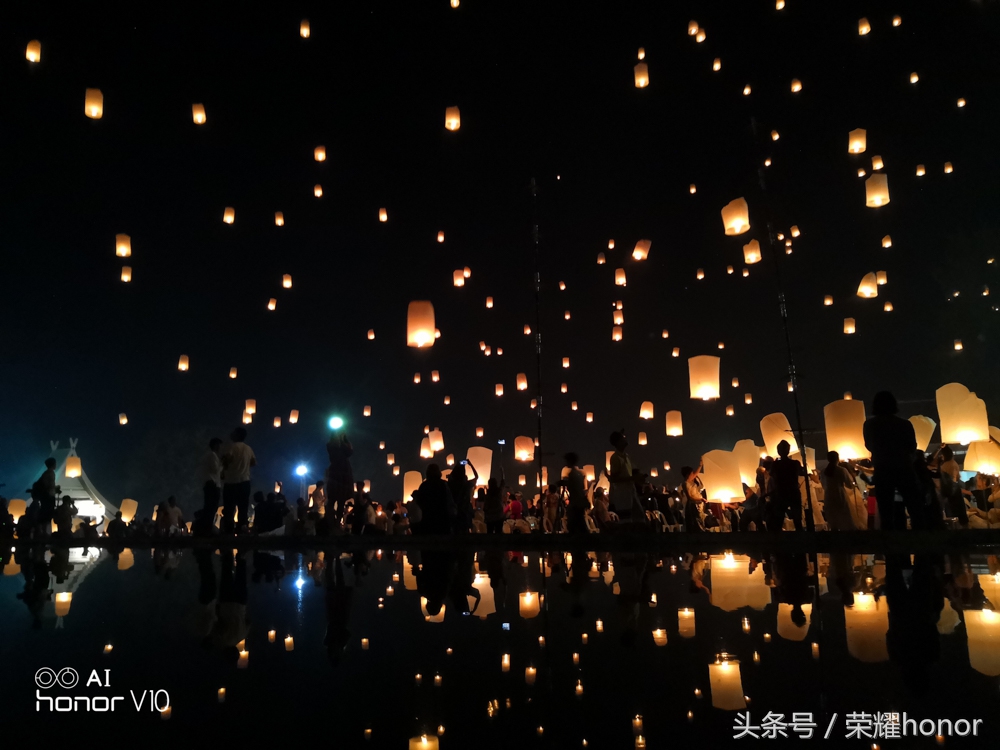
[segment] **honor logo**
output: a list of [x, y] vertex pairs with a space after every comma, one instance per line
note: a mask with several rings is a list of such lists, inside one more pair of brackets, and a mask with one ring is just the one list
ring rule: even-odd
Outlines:
[[[42, 692], [58, 688], [68, 690], [77, 686], [80, 681], [80, 675], [75, 669], [67, 667], [57, 670], [45, 666], [35, 672], [36, 694], [36, 712], [46, 711], [62, 713], [75, 712], [113, 712], [121, 707], [116, 704], [125, 702], [125, 696], [99, 695], [47, 695]], [[132, 702], [137, 712], [144, 710], [161, 713], [170, 707], [170, 697], [167, 690], [141, 690], [138, 696], [130, 690]], [[110, 688], [110, 670], [105, 668], [103, 678], [98, 670], [92, 670], [84, 687]]]

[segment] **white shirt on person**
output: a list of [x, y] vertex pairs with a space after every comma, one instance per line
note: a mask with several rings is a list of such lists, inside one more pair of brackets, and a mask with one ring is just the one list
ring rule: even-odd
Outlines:
[[203, 486], [211, 481], [217, 487], [222, 487], [222, 482], [221, 477], [223, 468], [221, 459], [216, 452], [209, 450], [204, 457], [199, 468], [199, 485]]
[[224, 462], [223, 476], [225, 484], [235, 484], [250, 481], [250, 466], [256, 462], [255, 455], [251, 447], [242, 441], [232, 444]]

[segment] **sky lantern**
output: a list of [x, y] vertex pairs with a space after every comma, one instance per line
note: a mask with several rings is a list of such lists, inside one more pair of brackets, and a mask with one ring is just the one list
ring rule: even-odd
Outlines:
[[792, 619], [793, 604], [779, 602], [777, 616], [777, 632], [780, 637], [790, 641], [799, 642], [805, 640], [811, 623], [812, 603], [803, 603], [801, 607], [808, 620], [801, 626], [797, 625]]
[[916, 168], [916, 176], [920, 177], [924, 176], [926, 172], [924, 164], [918, 164]]
[[383, 222], [387, 222], [387, 209], [383, 207], [379, 209], [379, 221], [385, 223]]
[[654, 416], [654, 407], [652, 401], [645, 401], [641, 404], [639, 417], [642, 419], [652, 419]]
[[701, 43], [705, 41], [707, 37], [707, 34], [704, 29], [699, 27], [696, 36], [695, 34], [695, 39], [697, 43]]
[[755, 445], [753, 439], [745, 439], [737, 442], [734, 446], [732, 453], [737, 462], [742, 482], [752, 487], [756, 484], [756, 471], [759, 465], [760, 460], [761, 448]]
[[407, 346], [421, 348], [434, 345], [435, 322], [433, 306], [431, 302], [418, 300], [409, 303], [407, 317]]
[[894, 308], [893, 309], [893, 304], [890, 302], [886, 301], [884, 304], [883, 309], [884, 312], [892, 312]]
[[721, 71], [721, 58], [715, 58], [713, 61], [712, 70], [716, 72]]
[[645, 57], [645, 51], [643, 47], [639, 47], [638, 49], [637, 58], [639, 60], [643, 60]]
[[91, 119], [101, 119], [103, 115], [103, 95], [100, 89], [92, 88], [88, 88], [85, 92], [85, 115]]
[[865, 447], [865, 443], [863, 430], [866, 417], [864, 402], [860, 400], [842, 400], [827, 404], [824, 408], [825, 427], [828, 450], [837, 452], [845, 460], [870, 458], [870, 453]]
[[310, 24], [308, 19], [303, 19], [300, 24], [300, 36], [303, 38], [309, 38], [311, 33], [310, 28]]
[[41, 56], [41, 45], [39, 40], [30, 40], [26, 49], [26, 60], [33, 63], [40, 62]]
[[255, 399], [245, 399], [245, 411], [250, 414], [256, 414], [256, 403]]
[[722, 209], [721, 213], [726, 235], [731, 236], [738, 235], [744, 233], [750, 229], [748, 210], [748, 205], [745, 199], [741, 197], [730, 202]]
[[919, 76], [916, 72], [912, 72], [910, 76], [909, 80], [911, 84], [915, 84], [919, 82]]
[[622, 340], [623, 336], [623, 331], [621, 326], [613, 326], [612, 339], [614, 342], [618, 342]]
[[451, 106], [446, 108], [445, 119], [445, 126], [448, 131], [456, 131], [460, 128], [461, 122], [460, 110], [458, 106]]
[[443, 231], [439, 231], [437, 235], [437, 242], [442, 244], [445, 240], [445, 234]]
[[322, 184], [316, 184], [313, 189], [315, 198], [321, 198], [323, 194]]
[[466, 266], [463, 269], [463, 275], [465, 279], [471, 278], [471, 271], [470, 267]]
[[121, 281], [127, 283], [131, 281], [132, 277], [132, 266], [123, 266], [121, 271], [121, 275], [120, 277]]
[[991, 440], [970, 441], [963, 465], [963, 471], [982, 473], [994, 476], [1000, 474], [1000, 446]]
[[613, 313], [613, 325], [623, 325], [623, 312], [619, 310], [615, 310]]
[[267, 305], [267, 310], [272, 311], [276, 310], [276, 298], [270, 298]]
[[603, 252], [599, 252], [597, 258], [597, 263], [598, 265], [602, 265], [606, 262], [605, 258], [605, 254]]
[[414, 384], [420, 384], [421, 382], [421, 375], [419, 372], [414, 374], [413, 381]]
[[876, 274], [870, 272], [864, 276], [857, 290], [857, 296], [864, 298], [873, 298], [878, 296], [878, 291], [877, 289], [878, 283]]
[[499, 397], [503, 396], [504, 390], [503, 385], [501, 384], [496, 384], [495, 387], [495, 395]]
[[889, 625], [887, 600], [883, 597], [877, 601], [872, 594], [855, 593], [853, 607], [845, 606], [845, 624], [847, 645], [850, 655], [866, 664], [889, 661], [886, 638]]
[[740, 468], [738, 460], [735, 454], [729, 451], [721, 450], [712, 450], [702, 456], [703, 470], [701, 477], [706, 493], [706, 499], [710, 502], [731, 502], [734, 498], [741, 502], [744, 498]]
[[180, 355], [178, 362], [178, 371], [189, 371], [189, 359], [188, 355]]
[[932, 419], [922, 415], [910, 416], [909, 420], [914, 428], [917, 444], [917, 449], [922, 452], [926, 451], [936, 428], [938, 424]]
[[719, 397], [720, 388], [719, 381], [719, 371], [721, 359], [717, 356], [705, 355], [699, 355], [688, 359], [689, 369], [690, 393], [692, 399], [711, 400]]
[[585, 419], [588, 423], [592, 423], [593, 421], [593, 412], [587, 412], [585, 418]]
[[634, 80], [636, 88], [646, 88], [649, 84], [649, 78], [648, 67], [646, 63], [640, 62], [634, 66]]
[[667, 436], [682, 436], [683, 434], [682, 416], [680, 411], [674, 410], [666, 412], [666, 423], [665, 428]]
[[119, 419], [119, 424], [122, 425], [127, 425], [128, 423], [128, 418], [126, 413], [120, 413], [118, 417]]
[[458, 269], [453, 272], [453, 285], [456, 287], [463, 287], [465, 283], [465, 277], [462, 270]]
[[288, 419], [289, 424], [296, 424], [299, 419], [299, 410], [294, 409], [290, 411], [289, 420]]
[[486, 300], [486, 305], [487, 309], [492, 309], [494, 305], [494, 302], [493, 297], [487, 297]]
[[791, 93], [799, 93], [802, 89], [802, 84], [800, 80], [793, 78], [791, 82]]
[[82, 472], [82, 464], [81, 459], [77, 456], [70, 456], [66, 458], [65, 469], [65, 476], [68, 478], [76, 478], [81, 476]]
[[643, 446], [647, 445], [648, 441], [647, 434], [644, 432], [639, 432], [637, 437], [637, 441], [638, 445]]
[[697, 187], [695, 183], [691, 183], [689, 186], [689, 193], [693, 195], [697, 193]]
[[562, 359], [562, 366], [565, 370], [566, 369], [570, 367], [570, 359], [569, 357], [565, 357], [563, 358]]
[[622, 267], [615, 270], [615, 285], [622, 286], [626, 286], [626, 278], [625, 271]]
[[758, 565], [753, 573], [749, 573], [750, 561], [749, 556], [728, 554], [710, 556], [712, 604], [727, 612], [731, 612], [748, 606], [761, 611], [771, 602], [771, 590], [765, 581], [763, 566]]
[[993, 610], [965, 610], [965, 623], [970, 666], [978, 672], [991, 677], [1000, 676], [1000, 614]]
[[849, 136], [849, 153], [856, 154], [863, 153], [866, 149], [866, 130], [861, 128], [850, 131]]
[[233, 224], [235, 219], [235, 209], [232, 207], [226, 207], [224, 210], [224, 215], [223, 219], [224, 223], [229, 224]]
[[858, 22], [858, 34], [863, 36], [869, 34], [871, 30], [871, 28], [867, 18], [861, 18]]
[[283, 212], [277, 211], [274, 215], [275, 225], [279, 227], [284, 226], [284, 219]]
[[877, 271], [875, 275], [876, 277], [876, 284], [880, 286], [887, 284], [887, 272], [883, 271]]
[[419, 452], [419, 457], [423, 459], [433, 458], [434, 452], [431, 448], [429, 437], [424, 437], [421, 441]]
[[436, 428], [430, 432], [428, 436], [431, 450], [436, 453], [444, 450], [445, 445], [443, 435], [443, 433], [440, 429]]
[[[479, 475], [477, 482], [477, 486], [486, 486], [491, 476], [492, 466], [492, 450], [481, 446], [472, 446], [467, 451], [467, 461], [474, 465]], [[465, 468], [468, 480], [473, 480], [472, 468], [466, 465]]]
[[395, 458], [393, 453], [387, 453], [386, 458], [387, 465], [391, 466], [395, 464]]
[[728, 655], [724, 654], [717, 658], [716, 662], [708, 665], [712, 700], [712, 707], [723, 710], [738, 711], [746, 708], [746, 701], [741, 681], [739, 660], [729, 660]]
[[971, 442], [990, 439], [989, 427], [985, 402], [963, 385], [958, 383], [950, 383], [936, 390], [936, 400], [940, 424], [941, 442], [947, 444], [959, 443], [965, 446]]
[[744, 259], [746, 264], [753, 264], [759, 262], [761, 259], [761, 251], [759, 242], [755, 239], [743, 246]]
[[882, 247], [887, 249], [892, 247], [892, 240], [890, 235], [885, 235], [882, 239]]
[[945, 174], [949, 174], [953, 172], [953, 167], [951, 162], [945, 162], [944, 165], [944, 172]]
[[957, 107], [962, 108], [966, 106], [966, 102], [965, 98], [959, 98], [957, 101]]
[[698, 32], [700, 27], [696, 21], [693, 20], [689, 22], [688, 29], [688, 36], [695, 36]]
[[843, 331], [846, 334], [854, 334], [856, 331], [856, 323], [854, 318], [844, 318]]
[[901, 18], [899, 15], [895, 15], [892, 20], [892, 25], [893, 27], [897, 27], [901, 25]]
[[782, 440], [787, 440], [790, 445], [790, 452], [798, 452], [797, 443], [793, 435], [788, 420], [783, 413], [778, 412], [767, 415], [760, 421], [760, 427], [767, 454], [773, 457], [778, 457], [777, 444]]
[[651, 244], [650, 240], [640, 239], [636, 244], [632, 254], [633, 258], [640, 261], [647, 259]]
[[200, 125], [206, 123], [206, 113], [204, 105], [200, 103], [192, 104], [192, 116], [194, 124]]
[[282, 278], [282, 287], [289, 290], [292, 286], [292, 278], [290, 274], [284, 274]]
[[744, 96], [748, 96], [750, 95], [752, 91], [751, 86], [748, 84], [744, 86], [743, 93]]
[[516, 377], [516, 384], [517, 390], [522, 391], [527, 390], [527, 378], [525, 373], [518, 373]]
[[884, 163], [882, 157], [878, 155], [874, 155], [871, 157], [872, 163], [872, 169], [877, 171], [884, 168]]
[[371, 416], [371, 407], [370, 405], [366, 405], [363, 409], [363, 417], [367, 417]]
[[524, 592], [519, 595], [519, 613], [522, 618], [529, 619], [536, 617], [540, 611], [539, 594], [532, 592]]
[[279, 417], [274, 417], [273, 420], [273, 426], [278, 429], [281, 425], [281, 418]]
[[482, 427], [477, 427], [475, 431], [476, 437], [481, 439], [484, 435], [484, 428]]
[[516, 460], [521, 461], [533, 461], [535, 444], [532, 438], [525, 436], [517, 436], [514, 442], [514, 451]]

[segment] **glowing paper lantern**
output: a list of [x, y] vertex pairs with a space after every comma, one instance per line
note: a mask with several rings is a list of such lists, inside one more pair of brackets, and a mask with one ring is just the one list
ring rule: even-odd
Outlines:
[[186, 355], [180, 355], [178, 363], [178, 371], [189, 371], [189, 357]]
[[858, 288], [857, 296], [864, 298], [870, 298], [877, 297], [878, 293], [877, 287], [878, 285], [877, 275], [874, 273], [868, 273], [863, 278]]
[[854, 334], [856, 331], [856, 324], [854, 318], [844, 318], [844, 327], [843, 329], [845, 334]]
[[736, 460], [739, 470], [742, 483], [752, 487], [756, 482], [756, 471], [760, 462], [760, 456], [762, 449], [756, 445], [752, 439], [745, 439], [737, 442], [734, 447], [732, 453]]
[[652, 419], [654, 416], [654, 409], [652, 401], [645, 401], [641, 403], [640, 411], [640, 415], [639, 415], [641, 419]]
[[123, 266], [120, 277], [121, 281], [127, 283], [131, 281], [132, 277], [132, 268], [129, 266]]
[[267, 310], [272, 311], [276, 310], [276, 298], [270, 298], [267, 305]]
[[688, 608], [678, 609], [678, 627], [679, 635], [683, 638], [693, 638], [696, 634], [696, 629], [695, 610]]
[[741, 710], [747, 707], [741, 681], [739, 661], [720, 658], [714, 663], [709, 665], [709, 676], [713, 707], [723, 710]]
[[866, 35], [870, 33], [871, 28], [869, 23], [866, 18], [861, 18], [858, 22], [858, 35]]
[[725, 234], [730, 236], [737, 235], [744, 233], [750, 229], [748, 210], [748, 205], [745, 199], [741, 197], [734, 200], [727, 204], [721, 211], [723, 223], [725, 228]]
[[642, 446], [647, 445], [648, 439], [647, 441], [647, 436], [645, 432], [639, 432], [638, 434], [637, 441], [638, 445]]
[[791, 93], [799, 93], [802, 89], [802, 85], [800, 79], [792, 79], [791, 84]]
[[886, 639], [889, 624], [887, 599], [876, 600], [871, 594], [861, 594], [855, 593], [853, 607], [845, 607], [845, 626], [848, 651], [855, 658], [867, 664], [889, 661]]
[[495, 395], [499, 397], [503, 395], [504, 391], [503, 386], [502, 384], [496, 384], [495, 387]]
[[565, 357], [563, 358], [562, 359], [562, 366], [565, 370], [566, 369], [570, 367], [570, 361], [569, 357]]
[[753, 573], [749, 573], [750, 557], [741, 555], [716, 555], [710, 556], [711, 579], [713, 596], [712, 604], [727, 612], [748, 606], [761, 611], [771, 602], [771, 591], [765, 582], [763, 566], [758, 565]]
[[407, 346], [421, 348], [427, 346], [432, 346], [435, 340], [435, 326], [434, 311], [432, 303], [428, 301], [413, 301], [408, 304], [407, 323]]
[[299, 417], [299, 412], [296, 408], [290, 411], [289, 424], [297, 424]]
[[951, 162], [945, 162], [944, 167], [944, 173], [949, 174], [953, 172], [953, 167]]
[[[492, 462], [492, 456], [493, 452], [491, 449], [479, 446], [473, 446], [468, 449], [467, 454], [467, 461], [474, 465], [479, 475], [477, 482], [477, 486], [486, 486], [491, 476]], [[466, 464], [465, 470], [467, 477], [471, 482], [473, 479], [472, 468]]]
[[755, 264], [761, 260], [761, 249], [758, 241], [754, 239], [747, 244], [743, 246], [744, 259], [747, 264]]
[[917, 73], [913, 72], [910, 76], [910, 80], [909, 78], [911, 84], [915, 84], [919, 81], [919, 77]]
[[689, 369], [690, 395], [692, 399], [708, 400], [718, 398], [720, 394], [719, 378], [720, 358], [716, 356], [706, 355], [700, 355], [688, 359]]
[[887, 175], [882, 173], [872, 175], [865, 181], [866, 195], [866, 207], [882, 207], [890, 202], [887, 179]]
[[436, 428], [429, 433], [428, 438], [431, 450], [436, 453], [444, 450], [445, 445], [442, 431]]
[[463, 287], [465, 283], [465, 278], [462, 270], [458, 269], [453, 272], [453, 285], [456, 287]]
[[713, 450], [703, 455], [702, 459], [704, 467], [701, 477], [706, 493], [706, 499], [711, 502], [729, 502], [735, 499], [740, 500], [744, 498], [740, 468], [738, 460], [734, 453], [722, 450]]
[[387, 222], [387, 208], [379, 208], [379, 221], [385, 223], [383, 222]]
[[866, 130], [861, 128], [850, 131], [849, 136], [849, 152], [854, 154], [863, 153], [866, 149]]
[[612, 339], [614, 341], [621, 341], [623, 334], [621, 326], [613, 326]]
[[918, 450], [922, 452], [926, 451], [937, 425], [935, 421], [928, 417], [921, 415], [910, 416], [909, 420], [914, 428]]
[[126, 234], [116, 234], [116, 257], [131, 257], [131, 247], [130, 236]]
[[540, 611], [540, 605], [538, 593], [526, 592], [519, 595], [519, 613], [522, 618], [529, 619], [536, 617]]
[[55, 594], [55, 613], [57, 617], [65, 617], [69, 613], [71, 606], [73, 596], [72, 592], [60, 592]]
[[682, 436], [683, 434], [682, 416], [680, 411], [673, 410], [666, 413], [666, 424], [665, 428], [667, 436]]
[[963, 471], [982, 473], [995, 476], [1000, 474], [1000, 446], [991, 440], [970, 441], [963, 465]]
[[318, 198], [322, 197], [323, 193], [322, 185], [317, 183], [314, 187], [314, 197]]
[[865, 447], [863, 430], [866, 417], [863, 400], [842, 400], [830, 403], [824, 407], [824, 417], [828, 450], [838, 452], [842, 459], [869, 459], [871, 454]]
[[7, 511], [13, 518], [15, 525], [23, 515], [24, 516], [26, 512], [26, 501], [22, 499], [13, 499], [9, 501]]
[[39, 62], [41, 58], [41, 43], [37, 40], [30, 40], [26, 49], [26, 60], [33, 63]]
[[626, 286], [626, 279], [625, 272], [623, 268], [618, 268], [615, 272], [615, 284], [619, 286]]
[[647, 259], [651, 244], [651, 240], [638, 240], [632, 254], [634, 259], [639, 261]]
[[66, 459], [65, 468], [65, 476], [68, 478], [75, 478], [81, 476], [82, 472], [82, 464], [81, 459], [77, 456], [70, 456]]
[[597, 257], [597, 262], [600, 266], [601, 265], [605, 264], [605, 256], [603, 252], [600, 252]]
[[800, 626], [796, 625], [792, 619], [793, 604], [779, 603], [777, 617], [777, 632], [780, 637], [786, 640], [798, 642], [802, 641], [807, 637], [811, 619], [812, 603], [805, 603], [801, 605], [803, 611], [807, 618], [806, 624]]
[[767, 415], [761, 420], [760, 428], [767, 455], [774, 457], [778, 457], [777, 444], [782, 440], [787, 440], [790, 445], [790, 452], [798, 452], [797, 442], [792, 434], [790, 424], [784, 414], [779, 412]]
[[292, 288], [292, 278], [290, 274], [284, 274], [282, 278], [282, 287], [286, 289]]
[[965, 610], [965, 622], [970, 666], [978, 672], [991, 677], [1000, 676], [1000, 614], [993, 610]]
[[403, 476], [403, 492], [402, 499], [404, 503], [409, 502], [413, 493], [419, 488], [423, 480], [421, 472], [417, 471], [408, 471]]
[[300, 24], [300, 36], [303, 38], [310, 38], [310, 25], [308, 19], [303, 19]]
[[255, 399], [245, 399], [245, 411], [249, 414], [256, 414], [256, 403]]
[[527, 379], [525, 373], [518, 373], [516, 377], [516, 384], [517, 390], [522, 391], [527, 390]]
[[370, 405], [366, 405], [363, 410], [363, 416], [368, 418], [371, 414], [371, 407]]
[[326, 151], [325, 146], [317, 146], [314, 150], [314, 160], [317, 162], [322, 162], [326, 160]]
[[923, 164], [918, 164], [916, 168], [916, 176], [920, 177], [925, 175], [925, 168]]
[[936, 400], [939, 417], [942, 443], [958, 443], [966, 445], [974, 441], [989, 440], [990, 434], [985, 402], [959, 383], [951, 383], [936, 390]]
[[646, 88], [649, 84], [649, 78], [648, 67], [646, 63], [640, 62], [634, 66], [634, 82], [636, 88]]
[[85, 115], [91, 119], [101, 119], [103, 115], [103, 95], [100, 89], [92, 89], [88, 88], [85, 92]]
[[491, 297], [487, 297], [486, 300], [486, 305], [487, 309], [492, 309], [494, 304], [493, 298]]
[[283, 212], [277, 211], [279, 212], [275, 212], [275, 225], [279, 227], [284, 226], [284, 221]]
[[445, 128], [450, 131], [455, 131], [459, 129], [461, 124], [461, 120], [459, 107], [456, 106], [446, 107], [445, 120]]
[[224, 213], [223, 222], [229, 224], [233, 224], [235, 219], [235, 209], [232, 207], [227, 207], [224, 209]]
[[424, 437], [421, 442], [419, 454], [420, 458], [424, 458], [425, 459], [433, 457], [434, 453], [431, 447], [430, 440], [428, 437]]

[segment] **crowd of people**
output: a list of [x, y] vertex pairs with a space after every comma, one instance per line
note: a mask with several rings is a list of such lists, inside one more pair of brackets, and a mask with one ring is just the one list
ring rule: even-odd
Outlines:
[[[614, 451], [601, 477], [583, 475], [576, 453], [566, 453], [561, 479], [530, 498], [506, 484], [503, 469], [483, 484], [477, 468], [466, 460], [450, 471], [429, 463], [421, 486], [402, 502], [376, 503], [363, 482], [355, 482], [351, 461], [354, 450], [346, 435], [336, 432], [327, 444], [329, 463], [324, 479], [292, 505], [281, 491], [251, 494], [251, 469], [258, 463], [242, 426], [233, 431], [225, 453], [222, 439], [212, 438], [198, 468], [203, 503], [188, 522], [173, 495], [159, 505], [152, 517], [125, 522], [120, 511], [103, 532], [110, 539], [158, 538], [176, 535], [250, 534], [329, 535], [342, 533], [438, 535], [456, 533], [580, 533], [647, 528], [657, 531], [769, 531], [814, 528], [827, 530], [985, 528], [1000, 523], [1000, 484], [994, 476], [980, 474], [963, 484], [953, 448], [943, 444], [933, 455], [918, 451], [913, 425], [899, 416], [895, 398], [888, 391], [875, 395], [870, 416], [863, 428], [870, 461], [841, 460], [837, 452], [829, 451], [824, 469], [807, 471], [791, 454], [791, 444], [783, 439], [777, 446], [777, 457], [762, 457], [753, 485], [743, 485], [744, 497], [737, 502], [708, 502], [700, 475], [704, 467], [682, 466], [679, 486], [653, 485], [650, 476], [634, 469], [624, 429], [609, 435]], [[51, 458], [31, 490], [32, 503], [15, 528], [18, 538], [99, 538], [98, 518], [76, 522], [76, 507], [55, 482], [56, 461]], [[9, 537], [16, 532], [4, 501], [0, 498], [0, 533]]]

